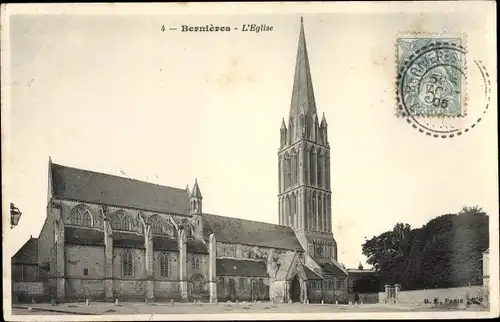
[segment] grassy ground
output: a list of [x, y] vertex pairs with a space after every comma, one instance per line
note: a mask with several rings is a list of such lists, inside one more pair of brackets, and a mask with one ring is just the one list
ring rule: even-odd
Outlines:
[[[147, 305], [143, 303], [123, 303], [116, 307], [113, 303], [89, 303], [89, 307], [82, 303], [68, 303], [55, 306], [48, 304], [37, 304], [13, 306], [13, 314], [48, 314], [95, 314], [100, 315], [104, 314], [108, 315], [127, 314], [193, 314], [250, 313], [285, 313], [289, 314], [298, 313], [341, 313], [356, 312], [360, 313], [365, 312], [401, 312], [446, 311], [457, 311], [460, 309], [446, 307], [434, 308], [429, 305], [419, 305], [367, 304], [362, 306], [307, 304], [294, 303], [292, 304], [274, 304], [270, 302], [258, 303], [250, 303], [242, 302], [240, 303], [224, 303], [214, 304], [206, 303], [202, 304], [186, 303], [157, 303]], [[480, 307], [471, 307], [467, 310], [475, 310], [484, 311]]]

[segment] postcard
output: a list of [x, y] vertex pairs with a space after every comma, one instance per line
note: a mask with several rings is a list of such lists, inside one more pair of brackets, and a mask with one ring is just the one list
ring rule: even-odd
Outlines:
[[421, 2], [86, 4], [8, 4], [2, 6], [2, 172], [4, 319], [14, 321], [72, 321], [344, 319], [499, 317], [498, 246], [499, 217], [496, 28], [495, 2], [484, 1]]

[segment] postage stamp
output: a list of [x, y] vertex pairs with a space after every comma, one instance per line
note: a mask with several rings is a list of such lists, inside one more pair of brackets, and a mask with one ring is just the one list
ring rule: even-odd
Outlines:
[[466, 87], [466, 61], [465, 48], [461, 38], [413, 37], [415, 38], [397, 38], [397, 90], [400, 115], [409, 115], [415, 117], [460, 117], [464, 115], [466, 99], [465, 91]]

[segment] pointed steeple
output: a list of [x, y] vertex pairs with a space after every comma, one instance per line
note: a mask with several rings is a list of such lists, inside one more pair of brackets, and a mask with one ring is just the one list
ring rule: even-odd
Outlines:
[[327, 125], [327, 123], [324, 112], [323, 111], [321, 123], [323, 125]]
[[297, 119], [301, 112], [311, 116], [316, 115], [316, 107], [313, 89], [310, 69], [306, 44], [303, 20], [301, 16], [301, 22], [297, 54], [294, 81], [290, 111], [290, 117]]
[[197, 182], [197, 179], [195, 179], [195, 182], [191, 193], [191, 197], [193, 197], [197, 198], [202, 199], [202, 197], [200, 189]]

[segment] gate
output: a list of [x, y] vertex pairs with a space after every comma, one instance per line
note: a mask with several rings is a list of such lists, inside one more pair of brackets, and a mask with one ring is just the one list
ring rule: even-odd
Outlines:
[[389, 304], [394, 304], [398, 302], [398, 293], [401, 285], [397, 284], [393, 286], [387, 285], [385, 285], [385, 292], [386, 298], [385, 302]]

